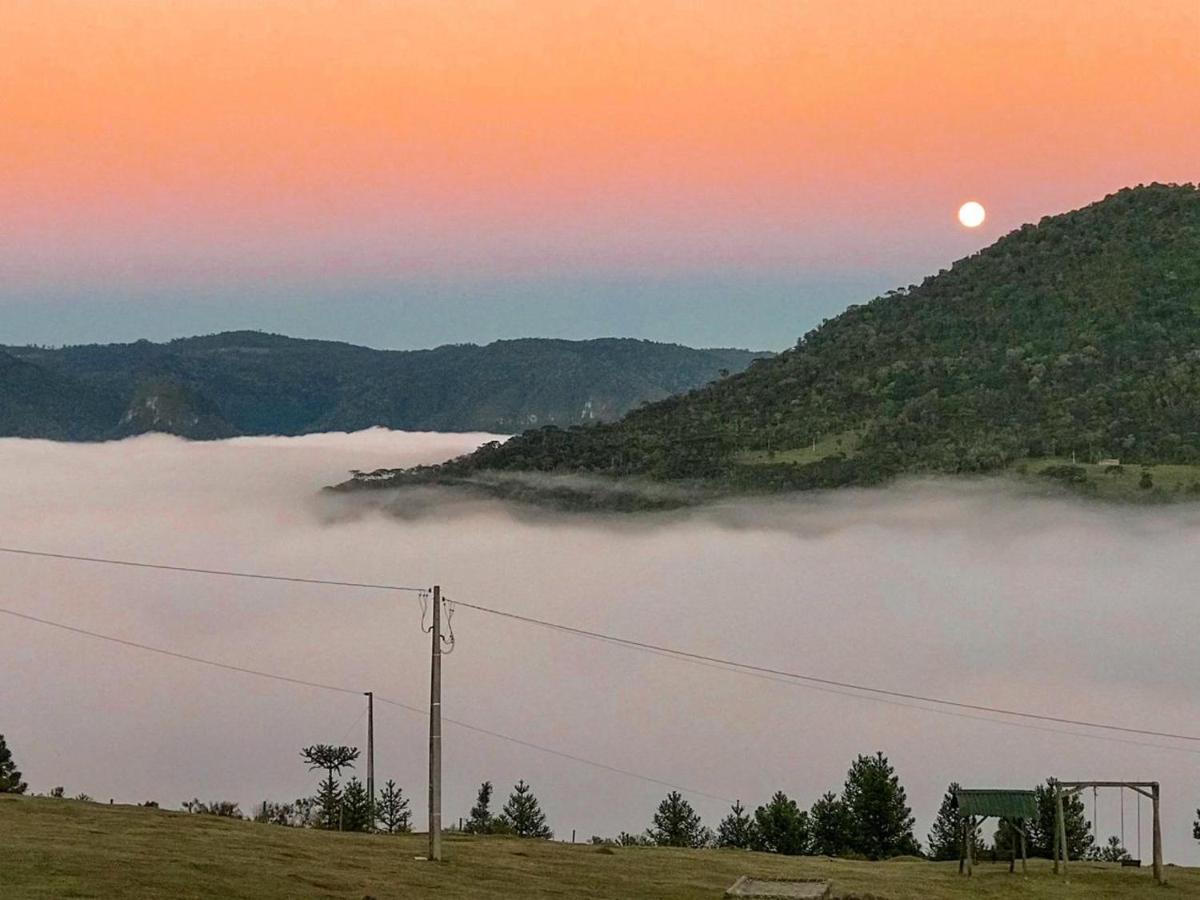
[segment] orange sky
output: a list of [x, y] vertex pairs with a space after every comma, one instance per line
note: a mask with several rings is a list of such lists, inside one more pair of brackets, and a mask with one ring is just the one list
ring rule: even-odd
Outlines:
[[[927, 239], [943, 240], [947, 260], [1024, 220], [1090, 200], [1130, 182], [1195, 179], [1200, 157], [1200, 6], [1196, 0], [973, 2], [938, 0], [819, 2], [686, 2], [266, 0], [5, 0], [0, 16], [0, 212], [9, 250], [0, 249], [0, 274], [35, 279], [49, 266], [99, 277], [116, 272], [168, 273], [207, 266], [249, 270], [310, 264], [315, 256], [355, 271], [508, 267], [767, 265], [830, 267], [872, 260], [868, 245], [900, 258]], [[989, 205], [988, 232], [963, 236], [953, 223], [953, 208], [972, 195]]]

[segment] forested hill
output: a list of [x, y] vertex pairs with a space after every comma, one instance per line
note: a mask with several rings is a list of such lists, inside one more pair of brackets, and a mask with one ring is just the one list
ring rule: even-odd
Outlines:
[[465, 344], [420, 351], [382, 351], [341, 343], [297, 339], [255, 332], [235, 332], [170, 341], [57, 348], [0, 347], [0, 435], [73, 440], [97, 440], [157, 430], [200, 439], [243, 434], [292, 434], [382, 426], [411, 430], [512, 432], [543, 423], [571, 424], [615, 419], [637, 405], [691, 389], [746, 366], [760, 354], [734, 349], [698, 350], [677, 345], [622, 339], [579, 341], [532, 339], [501, 341], [484, 346]]
[[[587, 428], [534, 430], [422, 476], [450, 480], [498, 470], [639, 475], [659, 479], [703, 479], [757, 486], [808, 487], [874, 483], [900, 473], [989, 472], [1028, 460], [1077, 457], [1081, 462], [1117, 457], [1126, 463], [1200, 463], [1200, 195], [1195, 186], [1153, 185], [1120, 191], [1091, 206], [1025, 226], [918, 284], [851, 308], [804, 336], [793, 349], [707, 387], [635, 411], [616, 424]], [[388, 478], [378, 473], [373, 484], [394, 483], [412, 475]]]

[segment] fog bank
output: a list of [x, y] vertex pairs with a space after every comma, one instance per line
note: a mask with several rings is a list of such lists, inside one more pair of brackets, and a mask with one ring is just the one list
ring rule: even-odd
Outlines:
[[[1175, 732], [1197, 732], [1198, 615], [1189, 591], [1200, 573], [1200, 509], [1137, 509], [1023, 496], [998, 483], [907, 483], [887, 489], [725, 503], [700, 509], [635, 516], [550, 513], [436, 490], [330, 496], [318, 490], [357, 470], [435, 462], [471, 449], [492, 436], [370, 432], [191, 444], [159, 435], [94, 446], [0, 439], [0, 508], [3, 546], [352, 581], [441, 586], [451, 597], [658, 644], [896, 690]], [[906, 786], [922, 842], [947, 784], [1026, 787], [1046, 778], [1162, 781], [1167, 858], [1178, 863], [1200, 863], [1190, 824], [1200, 800], [1196, 745], [1130, 736], [1123, 743], [941, 714], [700, 667], [459, 609], [453, 620], [458, 645], [444, 666], [446, 716], [752, 806], [782, 788], [805, 806], [840, 783], [854, 754], [884, 750]], [[297, 752], [304, 744], [365, 740], [360, 698], [207, 668], [0, 616], [0, 726], [32, 788], [175, 806], [185, 799], [286, 800], [316, 789]], [[412, 595], [219, 578], [0, 555], [0, 606], [197, 656], [378, 694], [423, 708], [428, 700], [428, 645]], [[643, 830], [666, 788], [447, 725], [445, 821], [467, 815], [480, 780], [495, 782], [498, 807], [518, 777], [532, 782], [558, 838]], [[418, 714], [379, 704], [376, 724], [378, 781], [395, 778], [410, 797], [418, 826], [425, 817], [425, 720]], [[1101, 839], [1118, 831], [1118, 796], [1100, 796]], [[712, 827], [726, 811], [721, 799], [689, 798]], [[1126, 796], [1126, 844], [1136, 854], [1133, 796]], [[1150, 856], [1148, 805], [1143, 811], [1143, 858]]]

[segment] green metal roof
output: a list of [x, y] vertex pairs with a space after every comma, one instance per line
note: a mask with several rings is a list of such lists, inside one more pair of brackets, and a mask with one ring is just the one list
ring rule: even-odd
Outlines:
[[955, 792], [956, 807], [963, 815], [1017, 819], [1035, 818], [1038, 812], [1035, 792], [1030, 790], [986, 789], [960, 789]]

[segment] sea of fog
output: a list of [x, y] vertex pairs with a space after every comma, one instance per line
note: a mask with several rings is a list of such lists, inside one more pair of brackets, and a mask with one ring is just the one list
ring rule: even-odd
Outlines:
[[[192, 443], [157, 435], [94, 446], [0, 439], [0, 546], [351, 581], [441, 586], [454, 598], [697, 652], [903, 691], [1174, 732], [1200, 732], [1198, 609], [1200, 513], [1188, 508], [1138, 509], [1019, 497], [994, 484], [904, 484], [884, 490], [735, 503], [673, 515], [582, 517], [437, 494], [324, 496], [318, 490], [357, 469], [433, 462], [468, 450], [490, 436], [372, 432]], [[1180, 863], [1200, 863], [1190, 824], [1200, 803], [1200, 746], [1127, 734], [1122, 742], [944, 714], [703, 667], [459, 609], [452, 620], [458, 646], [445, 662], [445, 714], [452, 719], [700, 792], [689, 797], [711, 826], [735, 797], [753, 806], [781, 788], [804, 805], [840, 785], [855, 754], [885, 751], [906, 786], [922, 842], [947, 784], [1025, 787], [1047, 778], [1161, 780], [1167, 858]], [[291, 800], [316, 788], [297, 753], [304, 744], [365, 741], [364, 700], [355, 696], [215, 669], [0, 615], [0, 727], [32, 788], [177, 807], [184, 799]], [[384, 696], [423, 709], [428, 701], [428, 642], [413, 595], [122, 568], [0, 554], [0, 606], [169, 650]], [[445, 740], [445, 820], [467, 815], [479, 781], [495, 782], [498, 806], [515, 780], [530, 781], [560, 839], [644, 829], [666, 787], [447, 724]], [[378, 781], [393, 778], [406, 790], [420, 826], [425, 816], [426, 722], [421, 714], [379, 703], [376, 724]], [[1102, 837], [1119, 830], [1119, 795], [1098, 798]], [[1136, 800], [1125, 797], [1126, 844], [1136, 853]], [[1148, 805], [1142, 809], [1143, 857], [1150, 854]]]

